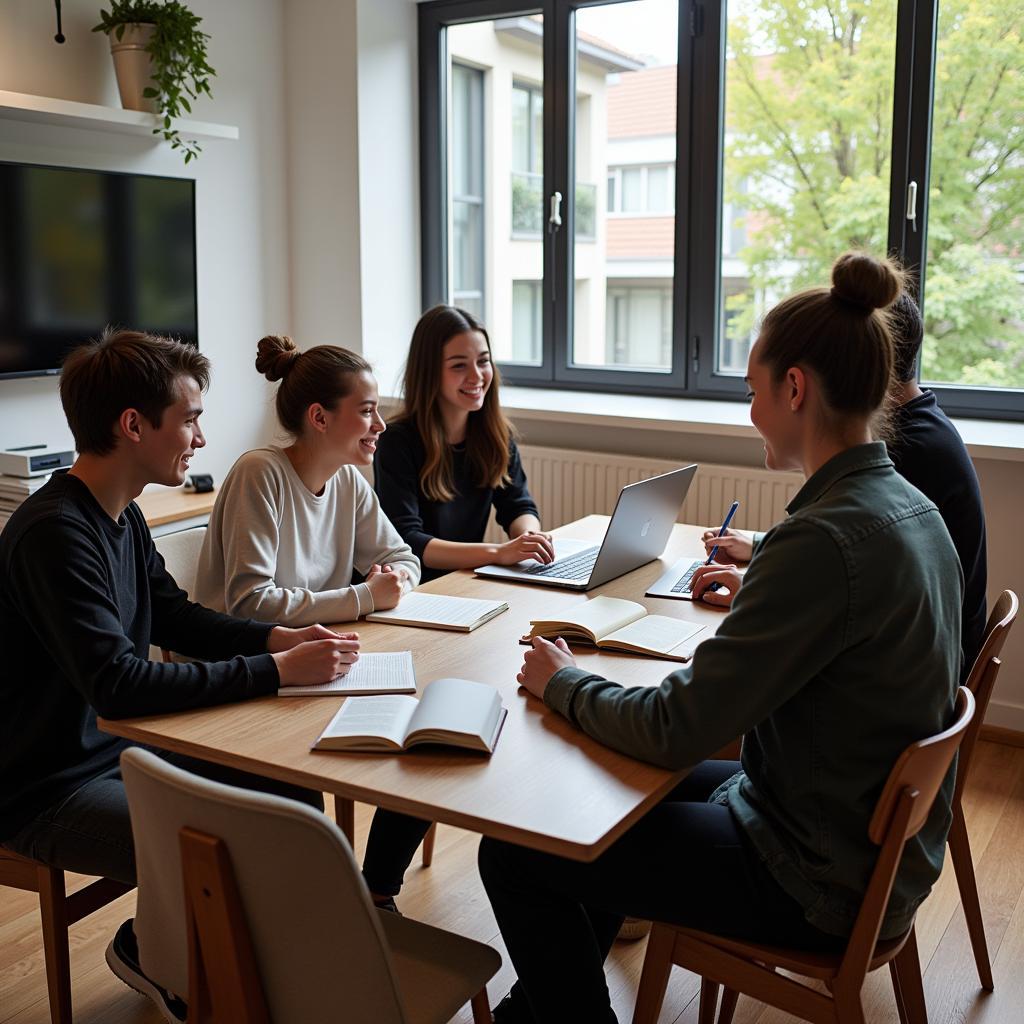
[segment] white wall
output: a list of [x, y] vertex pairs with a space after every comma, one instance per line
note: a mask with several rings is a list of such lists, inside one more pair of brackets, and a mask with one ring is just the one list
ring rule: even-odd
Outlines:
[[[196, 118], [239, 125], [239, 141], [206, 141], [200, 159], [185, 167], [180, 156], [148, 138], [0, 120], [0, 159], [196, 178], [199, 347], [213, 362], [213, 379], [203, 420], [209, 445], [193, 462], [195, 472], [212, 472], [219, 481], [240, 452], [264, 441], [270, 432], [269, 389], [253, 370], [256, 342], [264, 332], [290, 330], [283, 52], [280, 41], [283, 20], [280, 0], [192, 0], [211, 37], [210, 58], [219, 75], [213, 80], [214, 97], [195, 104]], [[106, 37], [91, 32], [99, 5], [63, 4], [66, 44], [54, 44], [54, 5], [36, 0], [4, 0], [0, 30], [0, 89], [117, 106], [119, 101]], [[33, 442], [70, 443], [57, 392], [57, 377], [0, 381], [0, 447]]]
[[420, 277], [418, 91], [417, 68], [417, 16], [415, 5], [406, 0], [358, 0], [358, 135], [362, 352], [376, 368], [381, 394], [396, 394], [412, 331], [422, 311]]

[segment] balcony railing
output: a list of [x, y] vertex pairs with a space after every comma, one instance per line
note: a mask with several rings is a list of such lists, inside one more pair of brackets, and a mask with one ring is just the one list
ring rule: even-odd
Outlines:
[[[516, 238], [538, 238], [542, 236], [545, 217], [543, 175], [525, 172], [512, 172], [511, 181], [512, 209], [512, 235]], [[577, 182], [575, 194], [576, 241], [594, 241], [596, 237], [596, 212], [597, 186], [591, 183]]]

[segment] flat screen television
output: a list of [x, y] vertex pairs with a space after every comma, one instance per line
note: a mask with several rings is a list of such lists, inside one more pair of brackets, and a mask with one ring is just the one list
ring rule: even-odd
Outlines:
[[99, 334], [108, 325], [167, 334], [198, 345], [197, 323], [194, 184], [192, 180], [0, 162], [0, 378], [57, 374], [68, 350]]

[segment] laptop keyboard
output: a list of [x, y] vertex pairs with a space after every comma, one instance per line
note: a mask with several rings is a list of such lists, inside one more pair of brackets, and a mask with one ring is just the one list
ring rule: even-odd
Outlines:
[[699, 560], [693, 562], [684, 574], [671, 588], [671, 593], [676, 594], [690, 594], [692, 579], [696, 569], [705, 563]]
[[594, 547], [572, 555], [568, 556], [546, 565], [541, 564], [522, 570], [525, 574], [563, 579], [573, 581], [586, 581], [592, 573], [599, 549]]

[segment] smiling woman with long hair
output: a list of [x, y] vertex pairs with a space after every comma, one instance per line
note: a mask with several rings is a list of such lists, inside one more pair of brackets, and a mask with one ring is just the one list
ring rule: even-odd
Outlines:
[[[439, 304], [423, 314], [414, 331], [404, 377], [404, 407], [380, 441], [375, 460], [375, 486], [385, 512], [422, 563], [424, 581], [447, 571], [496, 563], [508, 565], [530, 558], [547, 563], [553, 559], [551, 539], [542, 532], [537, 507], [530, 495], [511, 427], [499, 404], [499, 372], [492, 362], [489, 337], [483, 325], [467, 310]], [[482, 543], [492, 508], [510, 541], [500, 544]]]

